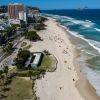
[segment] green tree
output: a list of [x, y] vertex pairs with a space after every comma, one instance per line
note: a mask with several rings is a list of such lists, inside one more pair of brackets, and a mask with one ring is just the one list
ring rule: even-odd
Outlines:
[[1, 69], [0, 71], [0, 76], [1, 76], [3, 72], [2, 71]]
[[0, 72], [0, 85], [1, 87], [2, 79], [2, 75], [3, 71], [1, 69]]
[[20, 49], [17, 55], [17, 58], [15, 60], [15, 64], [17, 65], [17, 69], [24, 69], [25, 63], [28, 59], [30, 55], [30, 52], [28, 50], [24, 50]]
[[10, 53], [11, 53], [13, 46], [13, 44], [12, 43], [8, 43], [7, 45], [3, 50], [4, 52], [9, 54]]
[[46, 17], [40, 16], [38, 22], [39, 23], [43, 23], [48, 20]]
[[5, 66], [4, 68], [4, 72], [7, 80], [8, 70], [9, 70], [8, 66]]
[[40, 38], [38, 34], [34, 31], [31, 31], [24, 33], [26, 39], [29, 39], [31, 41], [35, 41], [40, 40]]
[[35, 30], [44, 30], [46, 26], [44, 23], [37, 23], [34, 27]]
[[8, 74], [8, 70], [9, 70], [8, 66], [4, 66], [4, 70], [3, 70], [5, 74], [4, 81], [4, 90], [7, 88], [8, 78], [7, 79]]

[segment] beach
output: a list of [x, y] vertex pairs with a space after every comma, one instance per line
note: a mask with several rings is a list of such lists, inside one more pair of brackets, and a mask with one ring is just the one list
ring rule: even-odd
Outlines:
[[31, 52], [38, 52], [42, 51], [47, 50], [56, 57], [58, 61], [57, 68], [55, 72], [47, 72], [45, 76], [41, 79], [36, 80], [35, 83], [35, 88], [37, 97], [41, 98], [39, 99], [42, 100], [100, 100], [100, 98], [96, 95], [95, 90], [84, 77], [84, 76], [80, 70], [80, 68], [79, 64], [75, 62], [75, 59], [77, 59], [78, 52], [76, 50], [75, 45], [72, 44], [71, 39], [73, 39], [70, 34], [61, 27], [59, 26], [57, 22], [55, 22], [52, 18], [48, 18], [50, 19], [44, 23], [47, 25], [46, 30], [39, 31], [38, 33], [43, 40], [44, 41], [32, 42], [32, 46], [30, 49]]

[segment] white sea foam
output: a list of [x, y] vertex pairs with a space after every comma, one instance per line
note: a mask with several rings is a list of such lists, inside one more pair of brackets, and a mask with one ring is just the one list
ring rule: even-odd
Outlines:
[[87, 20], [84, 21], [91, 22], [93, 21]]
[[[84, 36], [79, 34], [78, 32], [71, 31], [65, 26], [61, 25], [61, 27], [63, 27], [65, 29], [71, 34], [76, 37], [80, 38], [85, 41], [92, 47], [96, 50], [97, 50], [98, 53], [100, 53], [100, 42], [99, 42], [92, 40], [84, 38]], [[60, 23], [59, 22], [59, 24], [60, 24]]]
[[[84, 36], [79, 34], [78, 32], [70, 31], [66, 26], [60, 25], [64, 28], [70, 33], [76, 37], [80, 38], [85, 41], [96, 50], [98, 51], [99, 54], [100, 52], [100, 42], [99, 42], [92, 40], [84, 38]], [[94, 25], [95, 24], [91, 21], [87, 20], [85, 21], [77, 20], [73, 18], [65, 16], [53, 15], [50, 14], [51, 17], [52, 15], [52, 17], [57, 19], [60, 18], [60, 20], [63, 19], [71, 22], [75, 24], [79, 24], [85, 26], [86, 27], [90, 27]], [[60, 23], [59, 22], [59, 24], [60, 24]]]
[[87, 20], [83, 21], [81, 20], [77, 20], [73, 18], [64, 16], [59, 16], [55, 15], [58, 16], [55, 18], [59, 18], [64, 21], [69, 21], [75, 24], [77, 24], [81, 25], [85, 27], [90, 27], [94, 25], [94, 24], [96, 24], [91, 21]]
[[67, 31], [68, 31], [73, 35], [76, 37], [78, 37], [84, 40], [85, 41], [92, 47], [96, 50], [99, 52], [97, 53], [100, 53], [100, 49], [99, 45], [100, 47], [100, 42], [99, 42], [92, 40], [84, 38], [84, 36], [83, 35], [79, 35], [77, 32], [73, 32], [67, 29]]
[[87, 78], [92, 85], [96, 90], [97, 95], [100, 96], [100, 71], [90, 69], [89, 67], [85, 67], [85, 65], [82, 69], [82, 70], [84, 74], [84, 76], [85, 74]]
[[49, 16], [50, 16], [55, 19], [59, 19], [63, 21], [69, 21], [75, 24], [78, 24], [88, 28], [93, 26], [94, 25], [96, 24], [89, 20], [81, 21], [83, 20], [77, 20], [73, 18], [66, 16], [55, 15], [49, 14], [45, 14]]
[[87, 53], [89, 55], [93, 56], [93, 57], [97, 55], [91, 52], [87, 52], [89, 51], [83, 49], [83, 50], [80, 51]]
[[63, 23], [65, 27], [66, 26], [70, 26], [75, 25], [73, 23], [69, 22], [65, 23]]
[[89, 21], [84, 21], [73, 19], [71, 19], [71, 23], [72, 21], [73, 23], [81, 25], [88, 28], [94, 25], [94, 23]]
[[[100, 71], [95, 71], [87, 67], [86, 68], [86, 64], [83, 68], [82, 66], [83, 69], [81, 70], [85, 73], [83, 74], [86, 75], [86, 76], [89, 81], [93, 86], [96, 90], [96, 92], [100, 97]], [[65, 29], [71, 34], [76, 37], [80, 38], [85, 41], [92, 47], [96, 50], [98, 51], [99, 54], [100, 52], [100, 42], [95, 41], [93, 40], [87, 39], [82, 35], [81, 35], [77, 32], [70, 31], [67, 27], [62, 25], [59, 23], [61, 26], [62, 27]], [[50, 17], [57, 19], [57, 18], [62, 19], [64, 20], [62, 21], [66, 21], [66, 20], [71, 22], [75, 24], [79, 24], [85, 27], [90, 27], [94, 25], [95, 24], [91, 21], [87, 20], [83, 21], [77, 20], [76, 19], [64, 16], [57, 16], [53, 15]], [[95, 28], [96, 31], [100, 31], [99, 29]], [[82, 59], [84, 58], [80, 59], [81, 62], [81, 60], [84, 61], [85, 59], [84, 60]], [[90, 52], [86, 52], [89, 54], [90, 54]], [[85, 52], [85, 50], [82, 51]]]
[[93, 28], [97, 31], [100, 32], [100, 29], [97, 28]]

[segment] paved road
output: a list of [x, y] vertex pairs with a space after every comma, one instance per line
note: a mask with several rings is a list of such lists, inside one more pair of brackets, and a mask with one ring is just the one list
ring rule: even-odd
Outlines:
[[0, 69], [1, 71], [4, 67], [5, 66], [11, 66], [13, 62], [13, 61], [16, 56], [18, 52], [20, 47], [20, 43], [24, 40], [24, 37], [21, 38], [20, 36], [20, 39], [18, 39], [13, 42], [14, 44], [14, 46], [13, 47], [17, 49], [9, 56], [4, 59], [0, 62]]
[[[21, 36], [21, 33], [23, 33], [23, 31], [18, 31], [16, 32], [17, 36], [16, 34], [16, 39], [13, 39], [15, 40], [11, 43], [15, 45], [12, 46], [17, 49], [9, 56], [5, 58], [5, 54], [3, 52], [1, 48], [0, 49], [0, 69], [1, 71], [4, 67], [5, 66], [11, 66], [15, 57], [16, 57], [16, 55], [18, 52], [20, 47], [20, 43], [24, 40], [24, 37]], [[30, 27], [28, 29], [32, 28], [31, 24]]]

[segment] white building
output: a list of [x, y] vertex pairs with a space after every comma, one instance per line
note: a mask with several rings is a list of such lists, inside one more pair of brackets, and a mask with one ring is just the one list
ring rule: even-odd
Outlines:
[[43, 53], [41, 52], [34, 52], [28, 59], [28, 60], [25, 64], [25, 68], [29, 68], [29, 66], [32, 68], [37, 68], [40, 64], [42, 60], [43, 56]]
[[23, 11], [21, 12], [19, 12], [19, 20], [23, 20], [26, 24], [27, 22], [27, 13]]
[[9, 22], [15, 24], [21, 24], [21, 23], [23, 20], [26, 24], [27, 22], [27, 15], [26, 8], [23, 4], [15, 3], [13, 4], [9, 4], [8, 7], [8, 12]]

